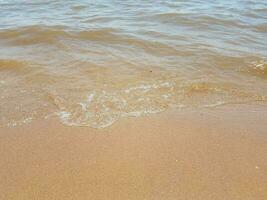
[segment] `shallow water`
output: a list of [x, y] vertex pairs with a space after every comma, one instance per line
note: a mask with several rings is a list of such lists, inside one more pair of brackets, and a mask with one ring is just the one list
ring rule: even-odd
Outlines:
[[216, 1], [195, 0], [179, 1], [170, 0], [164, 1], [113, 1], [107, 0], [97, 1], [66, 1], [54, 0], [33, 2], [20, 0], [0, 1], [0, 126], [14, 126], [56, 115], [65, 125], [87, 126], [99, 128], [108, 126], [122, 117], [146, 115], [163, 111], [170, 108], [209, 107], [237, 103], [250, 103], [267, 100], [267, 1], [250, 0]]

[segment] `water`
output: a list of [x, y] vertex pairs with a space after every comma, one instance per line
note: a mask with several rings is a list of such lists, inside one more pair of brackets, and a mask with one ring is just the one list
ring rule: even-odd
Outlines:
[[14, 126], [32, 122], [34, 120], [57, 116], [65, 125], [86, 126], [97, 128], [107, 127], [122, 117], [145, 115], [171, 109], [210, 107], [226, 104], [263, 102], [267, 101], [267, 1], [249, 0], [189, 0], [183, 1], [179, 0], [149, 1], [134, 0], [114, 1], [110, 0], [90, 1], [50, 0], [46, 1], [0, 0], [0, 126]]

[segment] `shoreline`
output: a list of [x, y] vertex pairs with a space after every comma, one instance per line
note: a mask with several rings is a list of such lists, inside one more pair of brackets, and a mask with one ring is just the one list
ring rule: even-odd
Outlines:
[[122, 119], [105, 129], [95, 129], [87, 127], [68, 127], [61, 124], [55, 119], [50, 119], [36, 122], [23, 126], [8, 128], [0, 128], [0, 199], [39, 199], [142, 199], [245, 199], [262, 200], [267, 198], [267, 105], [227, 105], [216, 108], [187, 109], [177, 111], [173, 110], [153, 115], [142, 117]]

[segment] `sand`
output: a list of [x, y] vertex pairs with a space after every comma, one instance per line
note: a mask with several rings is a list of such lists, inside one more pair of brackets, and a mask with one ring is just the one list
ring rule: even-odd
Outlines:
[[55, 119], [37, 121], [25, 126], [0, 129], [0, 200], [6, 200], [70, 200], [86, 200], [91, 199], [98, 200], [132, 200], [149, 199], [171, 200], [176, 199], [231, 200], [235, 199], [246, 200], [267, 200], [267, 105], [231, 105], [211, 109], [207, 108], [165, 112], [160, 114], [136, 118], [123, 119], [108, 128], [99, 130], [86, 127], [68, 127], [61, 124]]

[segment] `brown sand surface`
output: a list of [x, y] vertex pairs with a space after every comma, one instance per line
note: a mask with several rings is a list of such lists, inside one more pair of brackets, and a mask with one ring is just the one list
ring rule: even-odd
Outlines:
[[99, 130], [83, 127], [69, 127], [61, 125], [56, 119], [42, 120], [25, 126], [0, 129], [0, 200], [103, 200], [127, 200], [131, 199], [136, 200], [147, 199], [156, 200], [193, 199], [214, 200], [220, 199], [225, 200], [267, 200], [267, 105], [232, 105], [215, 108], [207, 108], [192, 110], [171, 111], [146, 117], [123, 119], [108, 128]]

